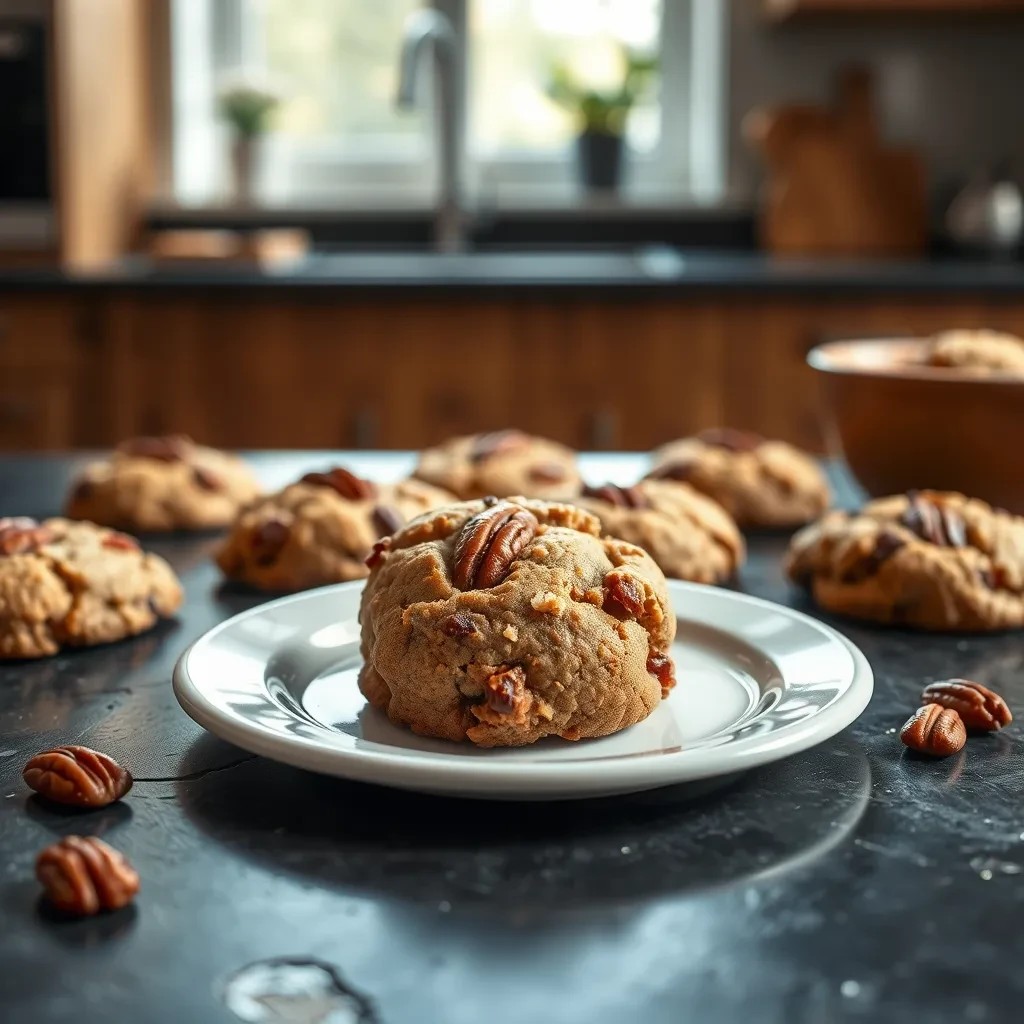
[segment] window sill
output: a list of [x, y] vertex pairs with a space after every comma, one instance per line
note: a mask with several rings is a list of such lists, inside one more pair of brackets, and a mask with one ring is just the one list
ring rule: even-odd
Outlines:
[[[754, 248], [754, 213], [748, 205], [681, 203], [677, 197], [643, 198], [627, 197], [584, 198], [572, 203], [541, 201], [477, 209], [469, 229], [474, 247], [603, 245], [657, 243], [694, 248]], [[431, 246], [433, 234], [433, 209], [426, 204], [407, 201], [403, 204], [362, 205], [351, 208], [296, 204], [241, 207], [229, 204], [191, 206], [161, 201], [150, 206], [145, 221], [146, 229], [215, 228], [241, 230], [285, 226], [308, 230], [316, 247], [356, 247], [391, 248]]]

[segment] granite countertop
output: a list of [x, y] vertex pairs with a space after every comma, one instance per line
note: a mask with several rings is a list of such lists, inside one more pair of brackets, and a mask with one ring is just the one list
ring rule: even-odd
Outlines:
[[[215, 537], [166, 537], [150, 545], [175, 565], [188, 596], [180, 618], [130, 642], [0, 668], [0, 1019], [38, 1024], [226, 1022], [238, 1019], [223, 1005], [224, 988], [245, 966], [281, 956], [306, 963], [283, 967], [300, 990], [312, 978], [338, 1010], [331, 1021], [426, 1022], [679, 1022], [992, 1022], [1018, 1020], [1024, 1000], [1022, 913], [1024, 909], [1024, 750], [1020, 724], [971, 742], [959, 756], [934, 762], [908, 754], [895, 736], [926, 680], [957, 675], [983, 681], [1024, 711], [1024, 646], [1019, 635], [929, 636], [829, 619], [865, 651], [876, 673], [875, 696], [859, 720], [830, 742], [700, 792], [678, 786], [636, 796], [557, 804], [490, 804], [419, 796], [316, 776], [247, 754], [203, 733], [178, 709], [168, 680], [178, 654], [212, 625], [264, 598], [222, 585], [209, 558]], [[37, 902], [33, 856], [57, 835], [82, 831], [101, 835], [128, 854], [144, 880], [135, 908], [79, 922], [55, 922]], [[19, 776], [27, 755], [69, 740], [106, 750], [131, 766], [139, 781], [126, 801], [87, 816], [55, 810], [29, 795]], [[77, 461], [69, 458], [0, 457], [5, 514], [53, 514]], [[784, 536], [752, 536], [741, 590], [809, 610], [780, 574]], [[321, 453], [253, 457], [266, 484], [276, 485], [328, 459]], [[325, 1021], [326, 1006], [292, 1001], [288, 1007], [256, 1006], [248, 1020]], [[636, 458], [609, 456], [586, 463], [589, 475], [625, 478], [636, 472]], [[350, 457], [356, 469], [397, 475], [409, 457]], [[241, 976], [258, 992], [264, 967]]]
[[961, 294], [1024, 295], [1024, 263], [951, 260], [884, 261], [777, 258], [750, 251], [686, 251], [664, 246], [644, 246], [634, 249], [581, 249], [573, 253], [550, 250], [490, 250], [460, 254], [440, 254], [423, 251], [343, 251], [315, 253], [297, 263], [266, 270], [248, 266], [197, 264], [155, 265], [142, 257], [129, 258], [109, 267], [86, 272], [74, 272], [54, 267], [0, 269], [0, 291], [39, 289], [122, 289], [145, 290], [184, 289], [300, 289], [339, 295], [379, 290], [420, 293], [481, 294], [527, 291], [568, 292], [600, 288], [603, 294], [678, 295], [727, 291], [785, 295], [886, 294], [942, 296]]

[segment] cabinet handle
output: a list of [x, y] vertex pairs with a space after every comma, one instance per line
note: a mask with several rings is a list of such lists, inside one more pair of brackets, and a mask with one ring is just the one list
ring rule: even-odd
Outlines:
[[352, 434], [354, 445], [357, 449], [371, 449], [378, 447], [379, 435], [379, 417], [376, 410], [365, 408], [357, 411], [352, 418]]

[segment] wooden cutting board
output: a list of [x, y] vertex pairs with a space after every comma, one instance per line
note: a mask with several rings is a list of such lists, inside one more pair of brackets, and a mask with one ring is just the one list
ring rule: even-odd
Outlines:
[[871, 75], [864, 69], [845, 69], [838, 79], [838, 103], [831, 109], [799, 104], [752, 111], [743, 124], [746, 139], [759, 150], [766, 164], [767, 174], [760, 214], [760, 232], [763, 246], [774, 253], [797, 255], [895, 256], [921, 253], [927, 242], [927, 195], [924, 163], [914, 150], [885, 146], [879, 138], [874, 112]]

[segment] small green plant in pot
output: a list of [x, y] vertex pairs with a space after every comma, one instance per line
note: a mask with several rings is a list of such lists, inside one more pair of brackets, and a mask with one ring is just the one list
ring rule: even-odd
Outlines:
[[224, 83], [218, 92], [218, 112], [231, 129], [231, 162], [233, 193], [237, 202], [248, 205], [253, 199], [260, 139], [268, 129], [270, 118], [280, 101], [279, 96], [268, 88], [247, 79], [235, 78]]
[[621, 68], [615, 86], [598, 88], [581, 82], [580, 77], [567, 63], [556, 64], [552, 71], [547, 90], [549, 98], [574, 115], [578, 125], [577, 150], [581, 182], [588, 190], [613, 191], [620, 185], [626, 121], [630, 111], [649, 89], [657, 68], [657, 58], [628, 51], [620, 46]]

